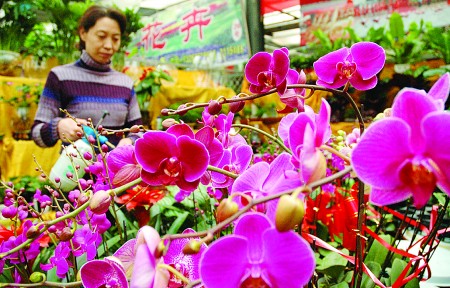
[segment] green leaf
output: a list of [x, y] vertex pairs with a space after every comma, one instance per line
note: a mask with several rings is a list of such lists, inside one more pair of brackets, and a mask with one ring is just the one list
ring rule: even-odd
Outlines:
[[349, 283], [343, 282], [340, 283], [329, 287], [332, 288], [347, 288], [349, 287], [348, 284]]
[[[375, 240], [373, 242], [365, 259], [365, 263], [374, 262], [378, 263], [381, 265], [383, 264], [386, 258], [389, 251], [386, 247], [385, 247], [379, 242]], [[393, 238], [389, 235], [379, 235], [379, 237], [386, 241], [386, 242], [391, 243]]]
[[167, 232], [167, 234], [173, 234], [177, 233], [179, 229], [182, 225], [188, 216], [190, 214], [187, 212], [183, 212], [185, 213], [180, 214], [172, 224]]
[[330, 276], [334, 279], [338, 279], [339, 275], [344, 272], [346, 266], [348, 261], [336, 252], [332, 252], [332, 253], [327, 254], [322, 260], [321, 264], [316, 267], [316, 270]]
[[[374, 275], [378, 278], [379, 278], [382, 269], [380, 264], [376, 262], [370, 261], [371, 262], [367, 262], [366, 264], [370, 271], [372, 271]], [[361, 287], [364, 288], [371, 288], [375, 287], [375, 284], [367, 274], [364, 274], [362, 278]]]
[[[392, 284], [396, 281], [407, 265], [407, 262], [403, 260], [396, 258], [398, 259], [394, 259], [391, 270], [390, 276], [390, 280]], [[407, 288], [419, 288], [419, 282], [417, 278], [415, 278], [409, 282], [403, 287]], [[405, 277], [409, 275], [411, 271], [411, 267], [408, 272], [405, 276]]]
[[395, 12], [393, 12], [389, 20], [390, 33], [394, 39], [397, 38], [397, 39], [401, 38], [405, 36], [404, 25], [402, 18], [402, 17], [399, 13]]

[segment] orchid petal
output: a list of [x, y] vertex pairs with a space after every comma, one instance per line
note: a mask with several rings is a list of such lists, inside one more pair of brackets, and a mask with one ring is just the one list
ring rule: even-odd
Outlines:
[[271, 228], [271, 223], [268, 218], [264, 214], [258, 213], [247, 213], [239, 219], [235, 227], [234, 232], [235, 235], [239, 235], [247, 238], [249, 243], [252, 243], [248, 247], [248, 259], [252, 262], [258, 262], [262, 259], [263, 255], [263, 234], [267, 229]]
[[[317, 75], [319, 80], [324, 83], [331, 84], [335, 81], [338, 76], [338, 72], [336, 68], [336, 63], [345, 61], [350, 52], [350, 48], [342, 48], [327, 54], [321, 57], [315, 62], [313, 64], [314, 69]], [[347, 83], [347, 79], [343, 79], [345, 80], [344, 85], [346, 81]], [[316, 84], [320, 85], [319, 82]], [[341, 87], [338, 86], [334, 88]]]
[[276, 76], [276, 86], [279, 86], [285, 79], [289, 70], [289, 68], [290, 62], [289, 57], [286, 53], [279, 49], [277, 49], [273, 51], [273, 67], [271, 67], [273, 72]]
[[237, 178], [233, 184], [232, 189], [231, 189], [233, 193], [238, 192], [246, 193], [247, 192], [253, 192], [258, 191], [256, 192], [262, 191], [263, 182], [269, 174], [270, 168], [268, 163], [264, 162], [258, 162], [245, 171]]
[[312, 127], [310, 128], [315, 127], [315, 123], [313, 121], [306, 113], [302, 112], [297, 117], [290, 127], [289, 132], [289, 144], [290, 148], [294, 151], [299, 147], [303, 145], [305, 132], [305, 130], [307, 126]]
[[369, 198], [372, 203], [376, 205], [381, 206], [389, 205], [401, 202], [409, 198], [412, 194], [411, 190], [405, 186], [399, 186], [392, 189], [381, 189], [372, 187]]
[[[434, 100], [440, 100], [443, 105], [447, 100], [449, 95], [450, 89], [450, 73], [448, 72], [447, 72], [439, 78], [431, 88], [428, 93]], [[444, 107], [440, 107], [440, 111], [444, 109]]]
[[108, 154], [107, 159], [108, 168], [115, 173], [117, 173], [124, 165], [137, 163], [135, 159], [134, 151], [135, 147], [132, 145], [124, 145], [114, 149]]
[[282, 233], [277, 231], [276, 229], [270, 229], [265, 231], [263, 239], [264, 247], [264, 265], [266, 265], [269, 279], [272, 283], [276, 283], [276, 287], [304, 287], [312, 277], [315, 267], [315, 259], [314, 254], [308, 243], [298, 235], [291, 231]]
[[325, 143], [330, 139], [331, 135], [331, 127], [330, 122], [331, 112], [331, 108], [329, 104], [326, 100], [322, 98], [322, 100], [319, 112], [316, 118], [316, 122], [315, 143], [315, 147], [319, 147]]
[[369, 90], [375, 87], [378, 81], [377, 76], [373, 76], [373, 77], [367, 79], [363, 79], [360, 74], [360, 70], [357, 70], [352, 76], [349, 80], [350, 84], [356, 89], [362, 91]]
[[177, 138], [183, 135], [185, 135], [191, 138], [194, 138], [194, 133], [192, 129], [189, 125], [185, 124], [177, 124], [172, 126], [171, 126], [165, 131], [168, 133], [173, 135], [177, 137]]
[[125, 271], [127, 277], [131, 277], [132, 272], [134, 264], [134, 259], [135, 257], [134, 250], [136, 242], [136, 239], [131, 239], [124, 243], [113, 255], [114, 257], [118, 258], [121, 262]]
[[203, 254], [200, 261], [200, 277], [203, 283], [207, 287], [212, 287], [231, 288], [240, 287], [241, 280], [245, 273], [246, 267], [250, 266], [247, 256], [247, 249], [249, 245], [248, 240], [240, 236], [225, 236], [214, 242], [210, 246]]
[[184, 171], [184, 179], [189, 182], [199, 179], [206, 170], [208, 166], [209, 160], [209, 156], [208, 152], [205, 147], [202, 143], [194, 139], [192, 139], [186, 136], [180, 136], [177, 140], [178, 148], [179, 146], [180, 152], [179, 159], [182, 164]]
[[394, 101], [392, 109], [392, 116], [403, 119], [411, 128], [411, 137], [410, 141], [412, 149], [416, 153], [420, 153], [424, 150], [425, 140], [419, 128], [421, 126], [421, 122], [428, 113], [438, 110], [431, 98], [426, 96], [425, 92], [410, 88], [403, 88], [397, 95]]
[[[361, 76], [363, 80], [368, 80], [372, 78], [381, 71], [385, 63], [386, 57], [384, 49], [380, 45], [370, 42], [360, 42], [352, 45], [350, 49], [353, 61], [357, 64], [357, 70]], [[373, 87], [365, 89], [360, 89], [353, 85], [351, 79], [350, 81], [355, 88], [361, 90], [367, 90], [373, 88]], [[375, 79], [375, 85], [376, 83], [376, 77]]]
[[372, 186], [382, 189], [391, 189], [401, 184], [397, 170], [404, 161], [412, 157], [412, 152], [410, 146], [410, 129], [404, 121], [396, 118], [390, 117], [375, 122], [369, 126], [352, 152], [352, 164], [355, 172], [360, 179]]
[[136, 159], [141, 166], [146, 171], [153, 173], [157, 171], [161, 162], [166, 159], [178, 154], [178, 149], [176, 145], [176, 139], [173, 135], [160, 131], [149, 131], [144, 134], [142, 138], [136, 140], [135, 147], [135, 151]]
[[272, 56], [267, 52], [258, 52], [249, 60], [245, 67], [245, 75], [250, 84], [258, 85], [258, 75], [260, 72], [269, 70], [270, 65], [272, 60]]
[[422, 132], [426, 141], [426, 153], [438, 167], [432, 167], [436, 170], [435, 175], [437, 178], [439, 187], [450, 196], [450, 154], [449, 150], [450, 144], [450, 113], [446, 112], [436, 112], [428, 115], [424, 120], [422, 124]]

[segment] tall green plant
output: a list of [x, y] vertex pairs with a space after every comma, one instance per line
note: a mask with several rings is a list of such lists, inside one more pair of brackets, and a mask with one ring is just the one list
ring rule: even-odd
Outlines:
[[426, 29], [425, 38], [428, 45], [429, 51], [434, 55], [444, 60], [445, 64], [450, 64], [450, 29], [441, 27], [433, 27], [431, 23], [426, 23]]
[[27, 0], [16, 0], [14, 1], [0, 1], [0, 14], [4, 14], [0, 18], [0, 50], [7, 50], [20, 52], [26, 37], [29, 32], [32, 31], [33, 27], [37, 22], [36, 9], [35, 1]]
[[385, 38], [381, 41], [381, 45], [386, 49], [387, 61], [398, 63], [413, 63], [422, 59], [424, 49], [427, 44], [423, 40], [424, 29], [423, 28], [424, 24], [422, 20], [419, 25], [415, 22], [412, 22], [409, 27], [408, 31], [405, 31], [404, 23], [401, 15], [395, 12], [390, 16], [389, 23], [389, 30], [385, 30]]

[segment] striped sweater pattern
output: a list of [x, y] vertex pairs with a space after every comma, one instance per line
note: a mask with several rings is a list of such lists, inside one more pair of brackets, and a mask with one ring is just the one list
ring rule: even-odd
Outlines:
[[[112, 69], [109, 64], [100, 64], [94, 61], [84, 50], [80, 59], [73, 63], [60, 66], [53, 68], [49, 74], [40, 100], [32, 129], [32, 138], [39, 147], [50, 147], [55, 145], [59, 139], [57, 128], [57, 124], [65, 115], [59, 108], [66, 109], [74, 118], [91, 119], [95, 126], [104, 114], [108, 114], [101, 123], [104, 128], [115, 129], [129, 128], [134, 125], [142, 124], [141, 116], [133, 86], [133, 80], [126, 75]], [[112, 136], [108, 139], [112, 144], [117, 144], [120, 138]], [[139, 135], [127, 135], [134, 140]]]

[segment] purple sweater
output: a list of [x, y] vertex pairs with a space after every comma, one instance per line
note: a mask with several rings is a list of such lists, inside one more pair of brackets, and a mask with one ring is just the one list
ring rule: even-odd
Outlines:
[[[84, 50], [79, 60], [74, 63], [60, 66], [53, 68], [48, 76], [39, 104], [32, 129], [32, 138], [39, 147], [50, 147], [55, 145], [59, 139], [57, 128], [57, 124], [65, 116], [58, 108], [66, 109], [73, 117], [86, 119], [91, 118], [94, 125], [96, 125], [106, 110], [110, 113], [104, 119], [101, 125], [106, 128], [113, 129], [120, 129], [142, 124], [141, 115], [134, 91], [133, 80], [126, 75], [112, 69], [109, 64], [100, 64], [94, 61]], [[114, 136], [107, 136], [110, 142], [116, 145], [121, 138]], [[135, 134], [129, 134], [128, 137], [134, 140], [139, 136]]]

